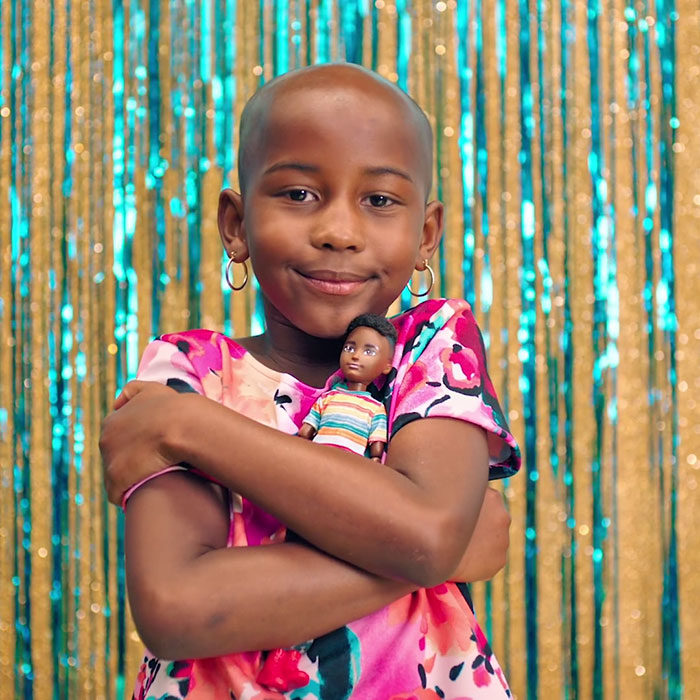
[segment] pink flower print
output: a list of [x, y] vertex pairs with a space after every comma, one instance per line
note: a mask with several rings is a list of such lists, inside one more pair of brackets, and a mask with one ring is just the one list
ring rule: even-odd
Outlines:
[[[491, 681], [491, 676], [485, 667], [485, 663], [480, 663], [478, 667], [473, 670], [473, 678], [474, 682], [477, 687], [484, 687], [489, 685]], [[476, 657], [480, 660], [483, 661], [483, 657]]]
[[478, 395], [481, 391], [481, 377], [478, 358], [473, 350], [456, 343], [450, 347], [444, 348], [440, 353], [440, 360], [444, 369], [444, 376], [443, 381], [448, 388], [459, 393], [470, 395]]

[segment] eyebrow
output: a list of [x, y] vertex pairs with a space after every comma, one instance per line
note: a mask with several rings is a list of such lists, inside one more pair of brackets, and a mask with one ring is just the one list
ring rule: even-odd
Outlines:
[[377, 166], [375, 167], [369, 167], [364, 170], [365, 174], [378, 176], [385, 175], [394, 175], [402, 178], [412, 183], [415, 182], [409, 173], [400, 169], [389, 166]]
[[[364, 348], [376, 348], [380, 347], [376, 344], [370, 343], [366, 343], [361, 346]], [[356, 346], [357, 342], [353, 340], [347, 340], [349, 341], [345, 341], [345, 345], [351, 344]]]
[[264, 171], [263, 175], [267, 175], [282, 170], [294, 170], [304, 172], [312, 172], [316, 173], [320, 171], [319, 167], [311, 164], [293, 161], [283, 161], [274, 164]]
[[[265, 176], [281, 170], [294, 170], [304, 172], [318, 173], [321, 169], [320, 167], [312, 164], [294, 161], [284, 161], [274, 164], [265, 170], [263, 174]], [[378, 176], [387, 175], [394, 175], [413, 183], [414, 181], [408, 172], [400, 169], [389, 166], [374, 166], [365, 168], [363, 172], [368, 175]]]

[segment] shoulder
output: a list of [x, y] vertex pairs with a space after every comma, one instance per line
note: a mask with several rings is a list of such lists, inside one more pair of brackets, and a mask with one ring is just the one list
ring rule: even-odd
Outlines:
[[220, 356], [224, 350], [232, 357], [237, 358], [247, 354], [245, 348], [235, 340], [217, 331], [202, 329], [195, 329], [177, 333], [167, 333], [160, 336], [154, 342], [166, 343], [173, 346], [193, 360], [200, 358], [205, 359]]
[[464, 300], [454, 299], [434, 299], [422, 303], [404, 312], [392, 320], [397, 330], [397, 348], [402, 349], [402, 356], [415, 350], [421, 350], [434, 339], [445, 342], [454, 337], [462, 338], [470, 344], [482, 345], [480, 332], [469, 303]]
[[444, 348], [452, 348], [458, 351], [468, 347], [476, 356], [484, 357], [485, 353], [481, 334], [469, 303], [463, 300], [453, 299], [437, 299], [427, 301], [401, 314], [391, 321], [396, 325], [398, 336], [394, 364], [412, 363], [420, 357], [425, 361], [427, 355], [434, 354]]
[[473, 423], [483, 428], [490, 434], [491, 476], [508, 476], [519, 469], [520, 456], [517, 444], [511, 433], [487, 369], [486, 351], [480, 331], [469, 304], [465, 300], [439, 299], [425, 302], [396, 318], [398, 335], [391, 389], [391, 414], [392, 434], [408, 423], [420, 418], [433, 417], [453, 418]]
[[174, 333], [166, 333], [151, 341], [143, 353], [138, 371], [138, 378], [162, 381], [159, 376], [175, 377], [187, 382], [184, 375], [201, 380], [211, 371], [218, 371], [230, 360], [240, 359], [246, 354], [246, 350], [234, 340], [216, 331], [200, 329]]
[[398, 331], [410, 326], [439, 323], [454, 316], [473, 318], [471, 305], [465, 300], [449, 298], [440, 298], [425, 301], [399, 314], [391, 319]]

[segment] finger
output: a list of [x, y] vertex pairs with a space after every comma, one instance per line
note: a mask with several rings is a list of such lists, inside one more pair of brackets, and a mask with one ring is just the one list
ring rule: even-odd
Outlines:
[[114, 482], [110, 479], [105, 479], [105, 485], [107, 492], [108, 501], [115, 505], [121, 505], [121, 495]]
[[113, 410], [117, 410], [124, 405], [141, 391], [143, 390], [143, 386], [145, 382], [137, 380], [132, 380], [125, 385], [120, 393], [115, 400], [113, 406]]

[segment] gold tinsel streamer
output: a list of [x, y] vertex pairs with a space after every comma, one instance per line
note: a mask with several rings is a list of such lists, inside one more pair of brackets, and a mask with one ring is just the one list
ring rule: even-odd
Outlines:
[[[0, 427], [0, 695], [11, 698], [18, 686], [17, 625], [27, 624], [31, 633], [34, 698], [86, 698], [115, 697], [122, 670], [128, 694], [140, 659], [141, 645], [126, 611], [125, 656], [119, 657], [117, 511], [104, 503], [97, 443], [100, 421], [128, 367], [121, 342], [114, 338], [117, 285], [113, 272], [114, 23], [112, 2], [73, 6], [35, 1], [29, 7], [27, 54], [15, 53], [11, 38], [21, 35], [20, 3], [1, 2], [0, 164], [0, 409], [8, 412]], [[651, 698], [664, 693], [661, 656], [663, 518], [668, 518], [669, 475], [651, 472], [652, 448], [670, 459], [670, 390], [663, 382], [670, 363], [660, 342], [648, 353], [642, 290], [645, 275], [639, 229], [631, 212], [634, 192], [643, 193], [647, 176], [644, 131], [649, 121], [658, 125], [661, 96], [658, 62], [650, 66], [651, 100], [647, 108], [629, 109], [623, 64], [628, 58], [624, 2], [612, 0], [600, 18], [601, 52], [603, 106], [616, 105], [604, 115], [607, 180], [615, 183], [620, 316], [617, 445], [608, 430], [604, 436], [603, 457], [618, 456], [618, 483], [605, 476], [602, 496], [607, 510], [616, 494], [619, 547], [618, 579], [608, 566], [602, 626], [605, 662], [600, 697]], [[536, 338], [538, 383], [538, 639], [539, 697], [561, 697], [574, 650], [579, 666], [579, 696], [594, 697], [592, 522], [591, 462], [595, 431], [591, 402], [592, 350], [591, 176], [588, 168], [591, 128], [586, 2], [573, 4], [576, 41], [572, 56], [567, 123], [561, 121], [561, 4], [543, 3], [547, 57], [539, 76], [534, 53], [530, 58], [535, 103], [543, 85], [551, 122], [540, 174], [539, 141], [533, 140], [537, 256], [542, 255], [541, 191], [544, 182], [554, 224], [549, 247], [550, 274], [555, 283], [549, 331], [555, 340], [563, 330], [562, 281], [569, 275], [576, 354], [572, 395], [575, 416], [574, 467], [576, 476], [577, 624], [576, 650], [570, 648], [562, 626], [560, 553], [566, 548], [563, 495], [548, 463], [549, 427], [546, 356], [558, 348], [546, 348], [545, 319], [539, 315]], [[693, 615], [700, 600], [700, 404], [700, 136], [694, 126], [700, 116], [700, 11], [691, 0], [678, 0], [676, 31], [677, 116], [680, 122], [675, 145], [675, 261], [680, 481], [678, 486], [679, 590], [681, 609], [681, 663], [685, 697], [700, 697], [700, 629]], [[494, 41], [486, 40], [483, 47], [488, 158], [488, 199], [474, 201], [476, 313], [490, 332], [490, 370], [500, 396], [507, 396], [511, 428], [520, 439], [525, 434], [517, 339], [521, 311], [520, 112], [519, 4], [505, 2], [508, 52], [502, 102]], [[444, 288], [448, 296], [463, 295], [464, 220], [455, 2], [413, 2], [409, 88], [428, 113], [436, 133], [446, 221]], [[220, 286], [221, 252], [216, 229], [216, 201], [223, 179], [236, 185], [236, 173], [212, 164], [201, 180], [201, 262], [198, 272], [190, 272], [187, 221], [165, 209], [165, 272], [170, 280], [160, 300], [160, 332], [186, 328], [196, 307], [204, 327], [220, 327], [229, 315], [236, 335], [249, 333], [256, 303], [250, 291], [232, 296], [226, 308]], [[506, 488], [513, 519], [509, 564], [490, 586], [475, 587], [478, 615], [491, 600], [494, 650], [507, 668], [514, 695], [524, 698], [527, 686], [524, 584], [525, 477], [518, 476]], [[163, 199], [185, 198], [185, 180], [194, 165], [186, 159], [182, 121], [175, 121], [170, 86], [181, 78], [191, 45], [201, 51], [199, 18], [185, 2], [159, 6], [158, 74], [161, 85], [161, 156], [171, 164], [163, 178]], [[132, 265], [138, 277], [138, 344], [141, 351], [152, 335], [156, 200], [147, 182], [149, 110], [129, 112], [126, 127], [137, 212]], [[58, 551], [51, 541], [53, 513], [61, 507], [51, 482], [52, 441], [49, 331], [59, 338], [66, 325], [75, 339], [66, 356], [72, 368], [85, 356], [86, 375], [63, 378], [73, 416], [81, 415], [83, 435], [69, 435], [70, 459], [82, 459], [82, 470], [69, 469], [67, 516]], [[261, 80], [274, 77], [275, 3], [237, 2], [234, 119]], [[22, 189], [24, 173], [29, 173], [31, 278], [12, 281], [14, 227], [11, 192]], [[397, 9], [393, 3], [377, 0], [376, 69], [391, 80], [397, 80]], [[28, 401], [30, 519], [19, 510], [15, 489], [21, 437], [14, 413], [20, 395]], [[137, 29], [125, 22], [125, 96], [143, 104], [139, 91], [148, 85], [135, 71], [144, 58], [136, 48]], [[187, 105], [207, 117], [203, 154], [215, 165], [214, 103], [210, 87], [196, 86]], [[53, 556], [61, 556], [63, 629], [52, 626], [51, 601]], [[310, 61], [319, 58], [317, 27], [323, 3], [312, 0], [297, 32], [310, 35]], [[495, 304], [484, 314], [479, 282], [488, 243]], [[470, 5], [470, 32], [479, 21], [487, 38], [497, 31], [493, 6], [483, 2], [480, 18]], [[663, 400], [654, 414], [646, 406], [648, 368], [655, 367]], [[332, 60], [343, 58], [336, 4], [329, 31]], [[15, 552], [14, 525], [29, 527], [29, 559]], [[363, 63], [371, 66], [373, 34], [368, 16], [364, 19]], [[561, 226], [565, 213], [570, 217], [571, 239], [567, 263]], [[58, 635], [66, 638], [67, 657], [54, 659], [52, 642]], [[66, 163], [64, 112], [69, 110], [71, 163]], [[61, 321], [64, 287], [73, 307], [70, 321]], [[479, 221], [482, 210], [489, 214], [490, 231], [486, 242]], [[196, 306], [191, 296], [194, 273], [203, 281]], [[22, 324], [31, 329], [32, 346], [22, 348]], [[25, 304], [17, 289], [22, 281], [30, 291]], [[141, 18], [148, 26], [150, 4], [144, 1]], [[632, 164], [632, 142], [636, 134], [637, 162]], [[31, 567], [31, 586], [25, 587], [27, 561]], [[25, 114], [14, 108], [24, 102], [31, 108]], [[21, 619], [30, 601], [31, 619]], [[31, 138], [19, 143], [23, 127]], [[125, 2], [125, 17], [136, 8]], [[9, 100], [13, 79], [18, 93]]]

